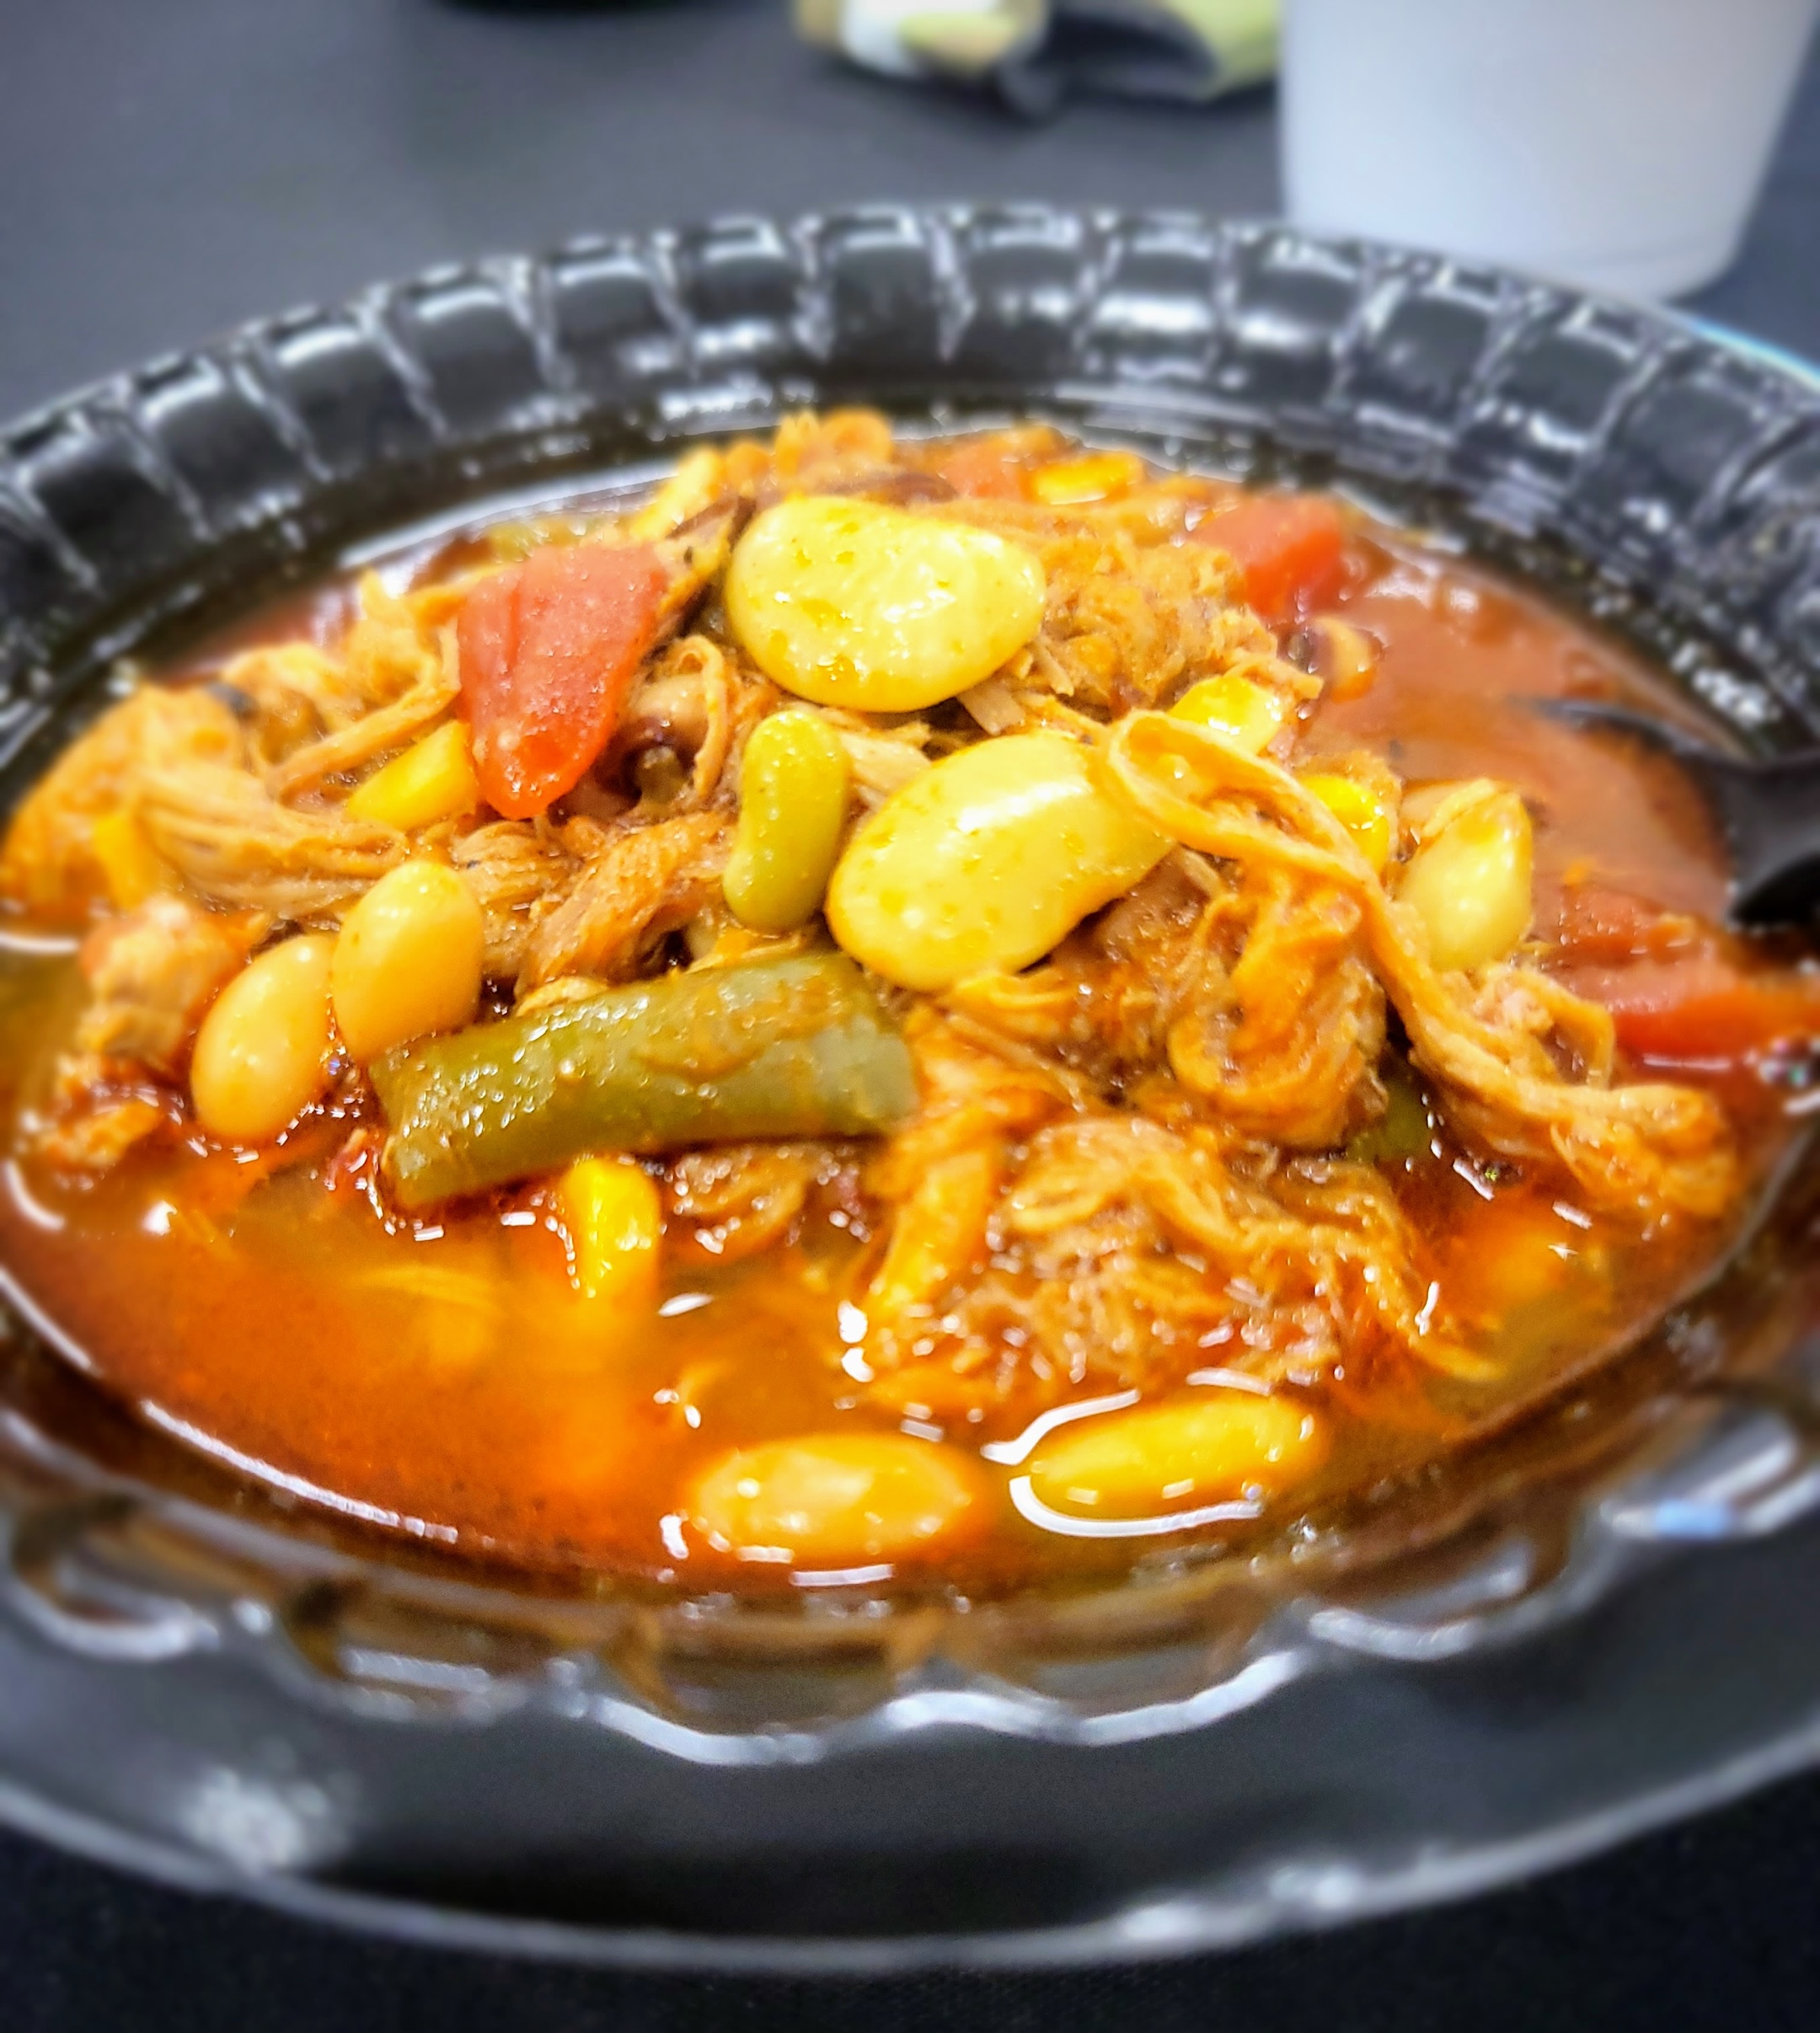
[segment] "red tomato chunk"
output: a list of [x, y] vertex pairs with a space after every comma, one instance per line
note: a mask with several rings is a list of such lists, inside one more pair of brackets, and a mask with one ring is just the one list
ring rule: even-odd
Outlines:
[[1314, 495], [1262, 496], [1250, 497], [1215, 511], [1194, 530], [1196, 538], [1230, 553], [1244, 571], [1246, 598], [1266, 623], [1276, 628], [1331, 602], [1344, 584], [1346, 526], [1339, 511], [1332, 502]]
[[522, 563], [480, 580], [465, 599], [458, 623], [461, 686], [471, 718], [475, 767], [484, 795], [506, 818], [533, 817], [579, 783], [612, 736], [634, 677], [655, 636], [667, 575], [651, 548], [579, 545], [537, 550]]
[[1748, 974], [1717, 954], [1709, 952], [1673, 961], [1646, 960], [1613, 968], [1572, 968], [1566, 971], [1569, 987], [1612, 1010], [1619, 1044], [1634, 1056], [1662, 1063], [1719, 1064], [1748, 1059], [1780, 1045], [1801, 1044], [1820, 1037], [1820, 976], [1782, 971]]

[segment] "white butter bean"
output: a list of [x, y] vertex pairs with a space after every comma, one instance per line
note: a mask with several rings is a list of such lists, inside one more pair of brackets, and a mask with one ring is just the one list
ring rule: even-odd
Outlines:
[[1095, 778], [1089, 751], [1063, 734], [1043, 730], [990, 739], [949, 756], [891, 797], [851, 842], [829, 882], [826, 913], [838, 942], [874, 971], [904, 987], [934, 993], [974, 973], [1021, 969], [1052, 950], [1080, 919], [1130, 890], [1169, 851], [1169, 842], [1130, 814]]
[[985, 679], [1034, 637], [1042, 616], [1046, 580], [1033, 553], [992, 532], [858, 499], [811, 497], [787, 499], [757, 516], [736, 546], [726, 574], [725, 599], [732, 633], [766, 675], [789, 691], [815, 702], [867, 711], [913, 711], [953, 696]]
[[197, 1120], [224, 1141], [244, 1143], [261, 1142], [276, 1135], [326, 1090], [330, 1080], [328, 1062], [330, 1042], [329, 979], [335, 941], [326, 934], [297, 936], [260, 955], [230, 981], [210, 1008], [197, 1035], [190, 1070], [191, 1094]]
[[1448, 798], [1427, 821], [1423, 839], [1405, 869], [1397, 893], [1400, 901], [1412, 908], [1427, 934], [1430, 960], [1441, 971], [1472, 970], [1506, 958], [1528, 932], [1533, 912], [1533, 833], [1528, 812], [1516, 791], [1486, 783], [1469, 785]]
[[389, 871], [349, 911], [335, 945], [330, 987], [336, 1024], [351, 1054], [362, 1062], [420, 1035], [458, 1028], [474, 1016], [482, 982], [484, 925], [478, 901], [457, 872], [436, 862], [410, 860]]
[[1030, 1467], [1032, 1490], [1050, 1508], [1076, 1515], [1143, 1517], [1250, 1495], [1266, 1497], [1313, 1471], [1325, 1456], [1325, 1434], [1315, 1415], [1299, 1401], [1236, 1389], [1207, 1389], [1169, 1404], [1093, 1417], [1064, 1426], [1039, 1448]]

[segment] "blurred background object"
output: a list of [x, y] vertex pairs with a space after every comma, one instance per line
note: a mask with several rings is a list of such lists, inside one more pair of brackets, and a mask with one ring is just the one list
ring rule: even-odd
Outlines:
[[1437, 248], [1632, 297], [1673, 296], [1710, 282], [1733, 261], [1801, 71], [1817, 0], [1285, 0], [1282, 99], [1284, 190], [1292, 220], [1312, 230], [1349, 233]]
[[1073, 90], [1200, 103], [1268, 79], [1277, 68], [1278, 0], [795, 0], [795, 24], [807, 40], [887, 75], [990, 85], [1014, 110], [1035, 117], [1052, 113]]

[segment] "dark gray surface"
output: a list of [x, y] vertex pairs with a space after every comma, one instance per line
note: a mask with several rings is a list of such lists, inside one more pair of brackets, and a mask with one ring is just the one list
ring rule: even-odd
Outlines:
[[1129, 1971], [1078, 1971], [1033, 1977], [930, 1977], [882, 1983], [658, 1979], [447, 1955], [330, 1935], [265, 1912], [141, 1887], [12, 1838], [0, 1837], [0, 1976], [8, 2033], [1811, 2033], [1820, 2019], [1820, 1937], [1813, 1924], [1814, 1886], [1820, 1882], [1820, 1781], [1807, 1781], [1619, 1855], [1496, 1898], [1226, 1957]]
[[[651, 226], [745, 206], [778, 214], [875, 198], [1016, 198], [1267, 214], [1278, 202], [1272, 95], [1250, 93], [1212, 110], [1079, 103], [1047, 126], [1025, 126], [984, 99], [868, 78], [799, 45], [786, 30], [783, 0], [656, 0], [629, 7], [490, 10], [399, 0], [0, 0], [0, 416], [11, 415], [95, 377], [292, 303], [340, 297], [366, 282], [490, 249], [547, 246], [578, 233]], [[1743, 262], [1702, 302], [1761, 338], [1820, 354], [1820, 62], [1809, 72]]]
[[[879, 196], [1035, 197], [1267, 211], [1275, 200], [1271, 102], [1261, 94], [1209, 113], [1079, 106], [1046, 129], [1022, 129], [986, 104], [850, 76], [791, 43], [775, 6], [756, 0], [699, 0], [641, 9], [485, 14], [410, 0], [0, 0], [0, 415], [248, 316], [462, 254], [749, 206], [778, 211]], [[341, 1941], [286, 1920], [136, 1886], [12, 1838], [0, 1839], [0, 1991], [9, 2029], [87, 2028], [594, 2026], [1812, 2026], [1820, 2017], [1810, 1897], [1820, 1861], [1820, 1782], [1808, 1782], [1518, 1895], [1224, 1961], [1131, 1975], [830, 1991], [604, 1979]], [[1812, 66], [1744, 261], [1702, 306], [1774, 342], [1820, 356], [1820, 72]]]
[[410, 0], [0, 0], [0, 415], [10, 415], [95, 376], [297, 302], [337, 299], [364, 283], [479, 252], [548, 246], [580, 233], [646, 227], [743, 207], [784, 215], [871, 198], [1026, 198], [1262, 213], [1277, 204], [1271, 95], [1253, 93], [1212, 115], [1182, 108], [1079, 105], [1048, 127], [1024, 126], [987, 101], [950, 92], [917, 92], [849, 71], [795, 42], [779, 0], [697, 0], [569, 11], [483, 11]]

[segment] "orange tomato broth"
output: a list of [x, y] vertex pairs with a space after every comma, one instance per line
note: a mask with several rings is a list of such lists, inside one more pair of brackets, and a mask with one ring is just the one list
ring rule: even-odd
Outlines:
[[[411, 1223], [387, 1212], [367, 1160], [342, 1155], [353, 1121], [325, 1106], [260, 1152], [224, 1150], [203, 1137], [139, 1148], [110, 1174], [80, 1185], [15, 1156], [0, 1201], [0, 1253], [29, 1301], [111, 1389], [160, 1426], [239, 1469], [350, 1518], [481, 1556], [549, 1570], [610, 1569], [689, 1588], [787, 1586], [790, 1573], [716, 1552], [686, 1520], [686, 1490], [728, 1450], [805, 1433], [894, 1430], [894, 1413], [858, 1392], [838, 1303], [866, 1235], [864, 1211], [832, 1188], [811, 1201], [786, 1244], [736, 1264], [716, 1261], [713, 1235], [667, 1234], [658, 1314], [606, 1324], [572, 1293], [549, 1185], [536, 1184]], [[1721, 855], [1694, 794], [1667, 764], [1544, 720], [1521, 702], [1592, 688], [1685, 717], [1667, 686], [1628, 651], [1475, 566], [1384, 532], [1352, 547], [1350, 575], [1329, 606], [1384, 645], [1375, 678], [1359, 697], [1322, 701], [1305, 728], [1298, 759], [1368, 746], [1413, 783], [1490, 775], [1517, 785], [1536, 818], [1536, 933], [1552, 935], [1571, 886], [1586, 876], [1663, 909], [1716, 920], [1726, 894]], [[1330, 1394], [1332, 1448], [1287, 1508], [1420, 1467], [1464, 1431], [1639, 1330], [1721, 1258], [1737, 1222], [1641, 1236], [1576, 1206], [1570, 1190], [1471, 1160], [1438, 1129], [1428, 1150], [1390, 1169], [1399, 1196], [1433, 1247], [1443, 1303], [1495, 1363], [1487, 1379]], [[1046, 1574], [1100, 1569], [1180, 1539], [1080, 1536], [1039, 1529], [1009, 1500], [1014, 1463], [986, 1467], [987, 1517], [964, 1543], [933, 1550], [921, 1570], [985, 1592]], [[9, 1120], [43, 1088], [80, 993], [72, 961], [19, 947], [0, 955], [0, 1085]], [[1786, 1132], [1777, 1092], [1743, 1064], [1675, 1076], [1718, 1083], [1759, 1182]], [[902, 1430], [966, 1452], [1014, 1439], [1023, 1417], [904, 1404]], [[345, 581], [236, 629], [234, 647], [326, 627], [346, 611]], [[171, 670], [174, 679], [206, 675], [220, 659], [217, 644]], [[446, 570], [460, 546], [399, 569]]]

